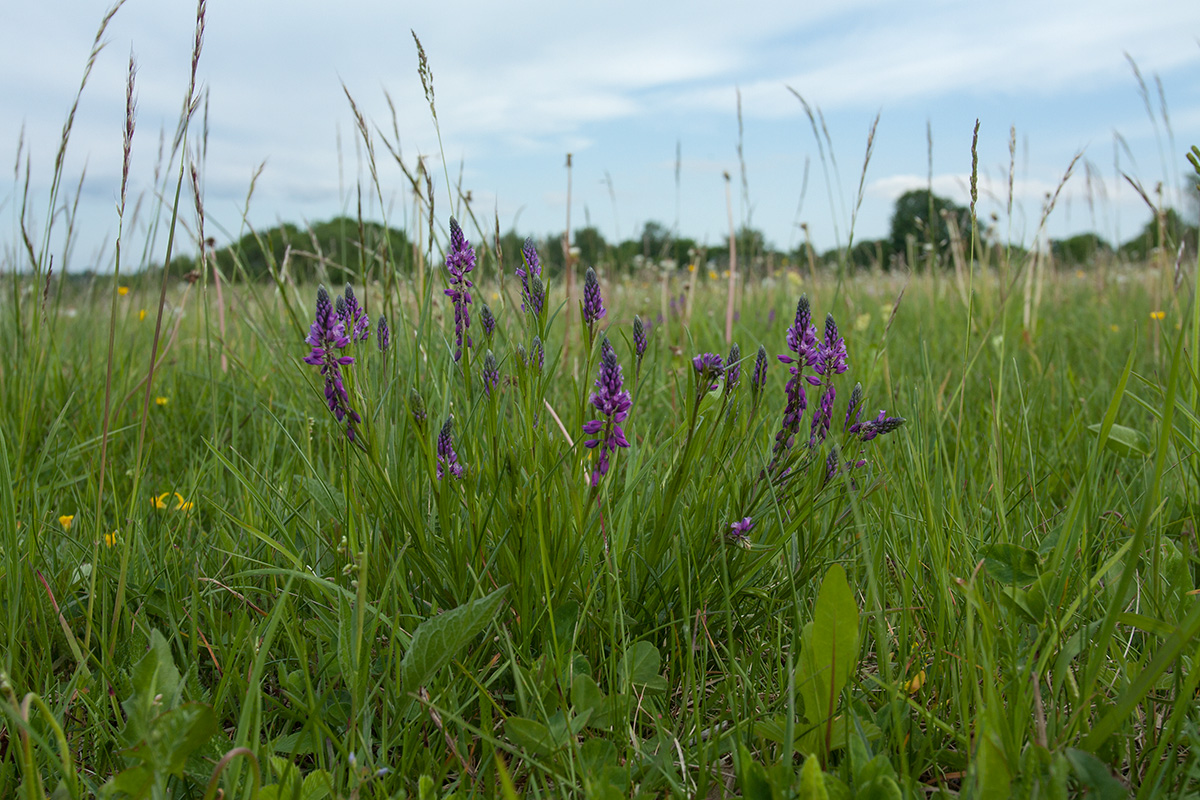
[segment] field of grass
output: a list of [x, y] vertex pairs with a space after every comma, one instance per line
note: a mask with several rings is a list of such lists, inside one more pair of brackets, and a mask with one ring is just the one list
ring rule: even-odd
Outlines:
[[[416, 270], [390, 252], [336, 269], [357, 275], [353, 288], [296, 284], [278, 263], [265, 284], [199, 269], [191, 283], [152, 269], [65, 281], [50, 270], [49, 227], [0, 269], [0, 646], [0, 797], [349, 798], [719, 796], [830, 798], [1200, 797], [1200, 564], [1196, 526], [1200, 510], [1200, 269], [1158, 253], [1153, 262], [1059, 274], [1023, 257], [911, 274], [781, 270], [741, 281], [730, 305], [726, 282], [681, 269], [668, 275], [609, 272], [568, 294], [564, 277], [538, 272], [535, 253], [478, 254], [446, 218], [430, 219]], [[178, 169], [144, 251], [166, 250], [188, 200], [187, 118], [180, 126]]]
[[[158, 288], [121, 289], [109, 279], [41, 299], [20, 276], [6, 281], [4, 335], [13, 350], [1, 368], [0, 476], [4, 729], [0, 737], [0, 795], [86, 797], [107, 782], [131, 796], [202, 796], [211, 779], [230, 796], [291, 797], [477, 794], [650, 793], [820, 796], [820, 775], [830, 796], [919, 796], [931, 789], [974, 796], [1183, 795], [1200, 788], [1197, 755], [1196, 467], [1194, 309], [1185, 293], [1158, 304], [1154, 273], [1049, 278], [1034, 331], [1023, 326], [1021, 294], [981, 274], [965, 306], [952, 276], [804, 281], [793, 274], [745, 289], [733, 335], [743, 353], [738, 387], [707, 392], [691, 360], [705, 351], [725, 355], [722, 287], [700, 283], [690, 312], [653, 324], [638, 368], [631, 319], [655, 317], [661, 287], [625, 277], [601, 285], [606, 310], [589, 351], [576, 311], [568, 349], [565, 307], [554, 285], [542, 317], [522, 312], [518, 278], [475, 274], [471, 350], [456, 364], [452, 304], [431, 281], [421, 298], [403, 277], [393, 295], [358, 287], [373, 333], [339, 351], [349, 404], [362, 416], [353, 443], [328, 409], [318, 368], [302, 362], [316, 287], [226, 287], [223, 338], [212, 286], [169, 283], [153, 384], [147, 388]], [[831, 312], [848, 349], [827, 439], [807, 444], [822, 386], [811, 387], [797, 443], [775, 464], [789, 368], [779, 362], [802, 290], [819, 318]], [[592, 487], [597, 451], [584, 448], [602, 337], [611, 342], [632, 404], [608, 472]], [[870, 441], [843, 431], [853, 382], [864, 386], [864, 421], [883, 408], [907, 422]], [[439, 468], [438, 432], [449, 418], [460, 477]], [[760, 343], [770, 355], [760, 395], [751, 375]], [[486, 351], [492, 352], [501, 378], [484, 391]], [[478, 317], [485, 300], [498, 321], [490, 339]], [[377, 348], [380, 312], [391, 326], [388, 350]], [[523, 359], [540, 333], [546, 363]], [[749, 516], [754, 525], [742, 540], [729, 527]], [[109, 322], [116, 341], [107, 380]]]

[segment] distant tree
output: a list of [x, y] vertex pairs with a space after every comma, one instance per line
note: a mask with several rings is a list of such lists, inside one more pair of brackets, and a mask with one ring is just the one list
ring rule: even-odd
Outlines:
[[1077, 267], [1094, 265], [1098, 256], [1113, 254], [1113, 249], [1111, 245], [1097, 234], [1092, 232], [1088, 232], [1060, 240], [1055, 238], [1050, 241], [1050, 250], [1053, 257], [1058, 264], [1069, 267]]
[[646, 258], [656, 260], [666, 257], [669, 251], [669, 242], [672, 237], [669, 229], [660, 223], [653, 221], [645, 222], [641, 236], [642, 253]]
[[[950, 242], [949, 228], [942, 212], [954, 219], [964, 240], [969, 239], [971, 226], [969, 209], [958, 205], [951, 200], [933, 194], [926, 189], [918, 189], [906, 192], [896, 201], [891, 222], [889, 241], [892, 253], [907, 254], [909, 237], [913, 238], [918, 253], [927, 251], [926, 246], [932, 245], [931, 253], [939, 263], [946, 263]], [[916, 264], [909, 264], [913, 268], [920, 268], [927, 262], [918, 256]]]
[[607, 260], [608, 245], [600, 231], [594, 226], [574, 230], [574, 245], [580, 249], [580, 261], [583, 267], [599, 265]]
[[1173, 252], [1182, 241], [1193, 253], [1197, 245], [1197, 227], [1187, 223], [1175, 209], [1169, 208], [1164, 212], [1161, 221], [1155, 216], [1150, 219], [1139, 234], [1121, 245], [1120, 249], [1123, 256], [1131, 261], [1139, 262], [1148, 260], [1156, 249], [1164, 247]]

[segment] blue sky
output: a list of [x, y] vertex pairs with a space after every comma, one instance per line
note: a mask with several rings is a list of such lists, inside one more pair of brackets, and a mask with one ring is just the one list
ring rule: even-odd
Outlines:
[[[820, 249], [846, 240], [871, 122], [880, 116], [854, 236], [858, 239], [885, 236], [894, 198], [928, 181], [927, 123], [932, 134], [934, 190], [966, 202], [972, 128], [980, 120], [981, 217], [996, 212], [1002, 232], [1011, 226], [1006, 214], [1010, 126], [1017, 134], [1012, 239], [1032, 243], [1046, 192], [1054, 190], [1075, 153], [1084, 152], [1045, 229], [1051, 237], [1093, 228], [1109, 238], [1127, 238], [1145, 223], [1149, 211], [1116, 171], [1119, 167], [1178, 203], [1186, 147], [1200, 142], [1200, 2], [1167, 0], [1144, 2], [779, 2], [437, 3], [345, 2], [210, 0], [199, 78], [209, 93], [207, 150], [202, 181], [209, 231], [238, 232], [252, 175], [265, 163], [248, 210], [252, 225], [321, 220], [352, 208], [354, 182], [365, 174], [343, 82], [371, 124], [392, 135], [385, 90], [396, 105], [402, 153], [411, 167], [419, 154], [431, 159], [440, 214], [449, 208], [437, 139], [420, 83], [410, 28], [420, 36], [432, 66], [443, 145], [451, 178], [471, 191], [477, 215], [529, 234], [561, 230], [566, 214], [565, 153], [574, 155], [572, 224], [592, 222], [610, 239], [630, 237], [648, 220], [676, 222], [675, 156], [681, 150], [678, 232], [718, 247], [727, 230], [723, 171], [734, 175], [735, 218], [757, 226], [779, 248], [796, 245], [803, 221]], [[131, 193], [150, 193], [162, 128], [170, 139], [187, 84], [195, 6], [178, 0], [129, 0], [113, 20], [76, 118], [65, 171], [72, 191], [86, 164], [73, 268], [107, 262], [116, 228], [125, 73], [131, 50], [137, 61], [138, 118]], [[0, 151], [13, 164], [21, 141], [21, 177], [0, 190], [0, 246], [14, 248], [25, 157], [30, 158], [31, 228], [40, 232], [59, 135], [106, 4], [82, 0], [0, 1]], [[411, 211], [406, 185], [376, 137], [387, 217], [401, 226]], [[828, 183], [807, 118], [789, 86], [824, 115], [838, 169]], [[748, 205], [740, 186], [736, 96], [741, 89]], [[1135, 60], [1148, 84], [1156, 122], [1152, 124], [1126, 54]], [[1173, 142], [1161, 117], [1157, 81], [1161, 81]], [[800, 204], [806, 160], [810, 178]]]

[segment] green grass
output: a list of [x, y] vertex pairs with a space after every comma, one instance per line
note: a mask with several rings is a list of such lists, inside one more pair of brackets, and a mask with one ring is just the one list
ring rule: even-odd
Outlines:
[[[702, 284], [689, 325], [657, 326], [635, 384], [629, 322], [652, 289], [624, 279], [608, 284], [608, 328], [635, 400], [625, 428], [630, 440], [595, 493], [588, 483], [592, 454], [579, 444], [595, 362], [576, 344], [563, 355], [563, 315], [548, 321], [545, 375], [520, 370], [516, 346], [533, 334], [515, 299], [482, 277], [475, 293], [496, 307], [502, 384], [492, 399], [480, 392], [478, 351], [470, 355], [471, 387], [452, 361], [452, 315], [430, 286], [419, 306], [403, 276], [396, 296], [361, 291], [371, 312], [390, 306], [393, 348], [380, 354], [372, 340], [356, 345], [352, 397], [366, 417], [355, 448], [329, 413], [299, 330], [268, 289], [227, 287], [233, 333], [222, 343], [204, 323], [215, 295], [199, 286], [168, 286], [168, 300], [186, 313], [155, 377], [149, 409], [139, 402], [153, 334], [145, 289], [118, 298], [111, 430], [102, 518], [94, 518], [104, 395], [109, 280], [64, 295], [46, 325], [6, 315], [8, 339], [41, 344], [19, 353], [39, 370], [4, 370], [3, 580], [5, 716], [0, 794], [55, 789], [80, 797], [139, 763], [170, 796], [200, 796], [222, 755], [245, 747], [216, 780], [231, 795], [249, 790], [253, 758], [265, 784], [287, 786], [290, 764], [339, 796], [418, 793], [425, 775], [436, 793], [499, 793], [500, 758], [521, 794], [748, 791], [758, 764], [764, 780], [790, 786], [807, 754], [855, 794], [878, 773], [913, 795], [923, 787], [1042, 796], [1113, 780], [1149, 795], [1196, 792], [1196, 594], [1194, 379], [1183, 303], [1154, 320], [1146, 276], [1098, 290], [1093, 279], [1054, 277], [1036, 334], [1023, 332], [1018, 309], [1000, 305], [993, 279], [978, 277], [972, 322], [947, 279], [913, 278], [888, 328], [896, 279], [805, 285], [814, 307], [843, 319], [853, 379], [866, 386], [866, 407], [906, 416], [904, 427], [863, 446], [870, 477], [821, 485], [821, 469], [781, 485], [763, 481], [783, 403], [786, 368], [772, 360], [760, 410], [751, 414], [750, 355], [731, 407], [714, 391], [693, 420], [693, 353], [722, 349], [720, 289]], [[823, 579], [835, 563], [846, 571], [862, 636], [832, 717], [802, 700], [823, 670], [805, 670], [801, 637]], [[796, 295], [793, 282], [747, 289], [735, 335], [745, 352], [787, 353], [783, 335]], [[436, 431], [451, 412], [463, 480], [434, 477]], [[755, 516], [748, 551], [723, 536], [732, 520]], [[133, 468], [144, 411], [147, 435], [142, 475]], [[144, 736], [160, 744], [153, 759], [128, 750]], [[412, 389], [428, 409], [423, 426], [411, 414]], [[1106, 448], [1088, 425], [1115, 422]], [[576, 444], [571, 447], [543, 406], [544, 396]], [[837, 432], [849, 386], [843, 382], [834, 418]]]

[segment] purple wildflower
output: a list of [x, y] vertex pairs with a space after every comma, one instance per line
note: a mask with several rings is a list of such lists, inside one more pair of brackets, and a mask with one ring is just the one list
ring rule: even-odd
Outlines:
[[496, 325], [496, 321], [494, 316], [488, 305], [484, 303], [481, 308], [480, 313], [481, 324], [484, 330], [486, 338], [489, 344], [493, 337]]
[[339, 298], [338, 311], [351, 339], [355, 341], [362, 341], [369, 337], [369, 319], [363, 308], [359, 305], [351, 285], [347, 282], [344, 292], [344, 298]]
[[640, 368], [643, 357], [648, 345], [647, 331], [643, 322], [639, 316], [636, 314], [633, 323], [633, 336], [635, 355], [635, 381], [640, 372]]
[[531, 310], [536, 314], [540, 312], [540, 304], [530, 303], [531, 297], [530, 277], [541, 276], [541, 268], [537, 253], [532, 238], [526, 238], [522, 249], [524, 268], [518, 266], [515, 272], [522, 282], [522, 310]]
[[490, 398], [495, 387], [498, 385], [500, 376], [497, 360], [491, 350], [488, 350], [485, 356], [483, 367], [483, 379], [484, 389]]
[[[348, 438], [353, 442], [355, 435], [354, 425], [362, 420], [351, 406], [340, 368], [354, 363], [354, 357], [347, 355], [337, 355], [336, 351], [344, 349], [350, 344], [350, 338], [346, 336], [343, 318], [336, 313], [325, 288], [321, 286], [318, 290], [315, 317], [305, 341], [313, 348], [303, 359], [305, 363], [320, 367], [320, 373], [325, 379], [325, 395], [327, 404], [339, 423], [348, 418], [346, 432]], [[344, 305], [343, 299], [338, 297], [338, 306]]]
[[716, 389], [718, 385], [714, 382], [724, 373], [724, 365], [720, 356], [712, 353], [705, 353], [694, 357], [692, 361], [694, 368], [698, 374], [697, 379], [697, 404], [707, 393]]
[[378, 349], [382, 352], [386, 352], [390, 343], [390, 330], [385, 316], [381, 314], [379, 319], [379, 323], [377, 329], [377, 343]]
[[817, 412], [812, 416], [811, 426], [810, 443], [824, 441], [830, 428], [836, 390], [832, 383], [833, 375], [844, 373], [848, 368], [846, 361], [847, 355], [843, 338], [838, 335], [837, 327], [832, 314], [828, 314], [825, 325], [825, 340], [818, 347], [818, 358], [813, 370], [824, 377], [824, 388]]
[[796, 356], [778, 355], [779, 362], [794, 365], [789, 368], [792, 376], [786, 386], [786, 404], [781, 428], [776, 437], [772, 468], [792, 446], [804, 412], [807, 407], [807, 398], [804, 384], [820, 385], [821, 381], [818, 376], [804, 376], [802, 372], [805, 366], [815, 366], [818, 356], [818, 346], [815, 330], [811, 323], [811, 309], [806, 295], [802, 295], [798, 303], [794, 324], [788, 329], [786, 338], [788, 347]]
[[475, 266], [475, 254], [457, 221], [451, 217], [450, 222], [450, 247], [445, 260], [451, 288], [444, 290], [444, 294], [451, 299], [454, 306], [456, 345], [454, 360], [460, 361], [464, 348], [472, 347], [472, 341], [469, 334], [470, 320], [469, 306], [472, 301], [469, 289], [474, 286], [468, 276]]
[[741, 357], [739, 345], [736, 342], [732, 344], [726, 363], [725, 378], [725, 394], [729, 395], [737, 388], [740, 383], [740, 371], [741, 367], [740, 362]]
[[776, 312], [773, 307], [769, 309], [768, 318], [768, 325], [773, 325], [775, 321], [776, 317]]
[[830, 452], [826, 460], [824, 482], [827, 483], [834, 478], [838, 470], [839, 464], [838, 450], [835, 446]]
[[461, 478], [463, 471], [462, 465], [458, 463], [458, 459], [453, 444], [452, 432], [453, 416], [447, 419], [440, 432], [437, 441], [437, 480], [442, 480], [447, 472], [453, 478]]
[[861, 383], [856, 383], [852, 391], [848, 404], [843, 430], [848, 430], [852, 424], [858, 423], [861, 414], [863, 395], [863, 391]]
[[889, 433], [897, 429], [907, 421], [902, 417], [887, 417], [885, 410], [880, 410], [876, 419], [861, 423], [852, 424], [849, 428], [849, 432], [859, 434], [863, 442], [869, 441], [877, 436]]
[[749, 538], [749, 532], [754, 525], [754, 521], [752, 517], [746, 516], [742, 520], [731, 523], [728, 535], [729, 540], [735, 544], [748, 549], [750, 545]]
[[530, 280], [529, 305], [529, 310], [536, 316], [541, 316], [545, 304], [545, 288], [540, 275], [533, 275]]
[[598, 437], [584, 441], [585, 447], [592, 449], [599, 446], [599, 454], [596, 467], [592, 474], [591, 485], [595, 488], [609, 469], [610, 455], [619, 447], [628, 448], [629, 444], [620, 423], [627, 418], [632, 402], [629, 392], [623, 389], [622, 371], [614, 350], [607, 337], [602, 340], [599, 372], [595, 384], [596, 389], [588, 400], [600, 414], [600, 418], [588, 421], [583, 426], [584, 433]]
[[760, 401], [763, 390], [765, 386], [767, 365], [767, 354], [765, 346], [760, 345], [756, 356], [755, 363], [751, 378], [751, 392], [754, 405], [756, 406]]
[[583, 319], [588, 328], [590, 343], [594, 334], [595, 323], [606, 314], [597, 277], [594, 268], [590, 267], [586, 270], [583, 306]]

